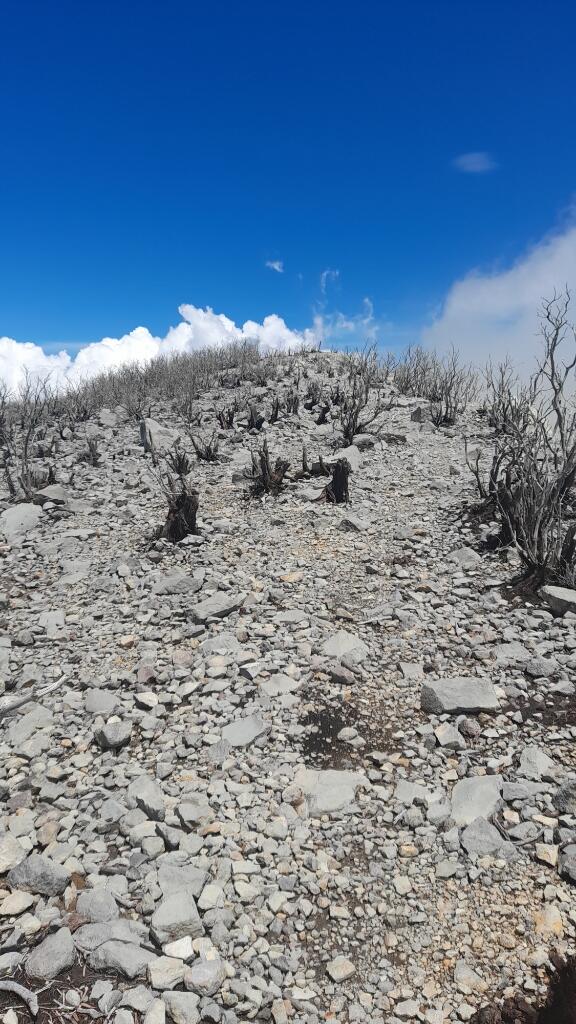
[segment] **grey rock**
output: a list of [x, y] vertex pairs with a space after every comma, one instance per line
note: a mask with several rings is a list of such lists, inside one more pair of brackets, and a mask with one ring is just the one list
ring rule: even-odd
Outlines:
[[287, 675], [280, 673], [272, 675], [269, 679], [262, 680], [260, 684], [260, 689], [269, 697], [273, 699], [287, 694], [292, 693], [300, 687], [300, 682]]
[[451, 817], [458, 826], [468, 825], [478, 818], [490, 818], [501, 805], [502, 781], [499, 775], [488, 776], [475, 776], [460, 780], [454, 787], [451, 799], [452, 810]]
[[258, 715], [251, 715], [234, 721], [222, 729], [222, 739], [233, 747], [246, 747], [253, 743], [259, 736], [263, 735], [268, 731], [269, 727]]
[[559, 769], [555, 762], [542, 749], [535, 745], [531, 745], [523, 748], [521, 753], [518, 774], [522, 777], [532, 780], [539, 780], [543, 779], [552, 780], [558, 776]]
[[35, 736], [40, 730], [52, 728], [53, 724], [53, 716], [50, 710], [38, 704], [36, 704], [24, 714], [10, 722], [8, 729], [8, 737], [11, 744], [16, 747], [20, 747], [27, 740]]
[[59, 484], [50, 484], [34, 493], [33, 499], [35, 504], [43, 505], [49, 502], [58, 505], [66, 506], [69, 503], [71, 496], [69, 492], [64, 487]]
[[160, 866], [158, 872], [158, 882], [164, 896], [169, 896], [175, 893], [187, 892], [195, 898], [199, 897], [206, 883], [208, 875], [207, 871], [193, 864], [185, 864], [181, 865], [168, 862], [163, 862]]
[[119, 914], [119, 910], [113, 895], [108, 889], [101, 887], [96, 889], [87, 889], [82, 891], [78, 896], [76, 908], [78, 914], [92, 923], [105, 922], [118, 918]]
[[189, 893], [179, 891], [163, 899], [152, 915], [151, 926], [152, 934], [160, 945], [188, 935], [194, 938], [203, 935], [204, 929], [194, 899]]
[[96, 970], [105, 970], [118, 971], [128, 978], [133, 979], [146, 976], [148, 965], [156, 959], [156, 954], [135, 944], [112, 939], [100, 945], [88, 955], [88, 959], [91, 967]]
[[22, 862], [27, 855], [27, 851], [19, 842], [17, 838], [10, 833], [6, 833], [0, 836], [0, 873], [4, 873], [14, 868]]
[[199, 957], [186, 972], [184, 980], [186, 989], [205, 997], [215, 995], [220, 988], [226, 976], [225, 966], [220, 958], [210, 959]]
[[505, 842], [498, 830], [483, 817], [479, 817], [472, 821], [462, 832], [461, 841], [463, 847], [469, 854], [481, 856], [493, 854], [501, 850]]
[[163, 575], [155, 579], [152, 588], [152, 593], [158, 595], [192, 595], [200, 590], [202, 585], [201, 580], [185, 573], [176, 570], [175, 572]]
[[155, 821], [163, 821], [165, 817], [165, 803], [163, 794], [159, 785], [149, 775], [141, 775], [132, 781], [128, 788], [128, 794], [135, 800], [138, 807], [151, 819]]
[[44, 517], [41, 507], [31, 503], [23, 503], [11, 506], [0, 513], [0, 531], [10, 544], [15, 544], [36, 527]]
[[105, 716], [111, 715], [118, 707], [120, 702], [118, 695], [109, 690], [96, 688], [87, 690], [85, 694], [85, 708], [87, 713]]
[[449, 556], [450, 561], [454, 562], [462, 569], [466, 570], [475, 568], [480, 561], [480, 557], [478, 553], [469, 547], [462, 547], [452, 552]]
[[203, 623], [212, 618], [225, 618], [241, 607], [246, 598], [246, 593], [234, 593], [220, 591], [208, 598], [192, 606], [190, 610], [190, 614], [194, 622]]
[[553, 797], [553, 802], [556, 809], [564, 814], [571, 814], [576, 815], [576, 778], [568, 778], [562, 782]]
[[311, 814], [320, 815], [342, 810], [352, 804], [355, 798], [357, 790], [368, 785], [368, 780], [362, 772], [330, 770], [317, 770], [305, 768], [300, 768], [296, 774], [294, 781], [296, 785], [300, 787], [306, 798]]
[[525, 665], [525, 672], [533, 678], [550, 678], [558, 671], [558, 664], [555, 659], [538, 656], [530, 659]]
[[43, 854], [31, 854], [9, 872], [8, 879], [11, 889], [19, 889], [36, 894], [47, 896], [53, 896], [60, 895], [64, 891], [70, 880], [70, 874], [62, 866]]
[[565, 878], [571, 882], [576, 884], [576, 844], [569, 844], [560, 851], [558, 862], [558, 869], [561, 877]]
[[370, 524], [367, 520], [357, 516], [347, 515], [341, 519], [337, 527], [340, 532], [359, 533], [365, 532], [370, 528]]
[[76, 947], [83, 953], [90, 953], [109, 941], [113, 941], [128, 945], [141, 945], [148, 941], [150, 930], [141, 922], [125, 918], [100, 923], [94, 923], [83, 925], [74, 932], [73, 938]]
[[329, 462], [335, 461], [341, 459], [345, 459], [350, 463], [351, 472], [357, 472], [361, 467], [363, 460], [359, 447], [355, 444], [337, 450], [332, 456], [327, 458], [326, 461]]
[[562, 587], [548, 585], [541, 588], [540, 592], [548, 604], [552, 611], [559, 615], [564, 615], [567, 611], [576, 613], [576, 590]]
[[51, 980], [63, 971], [72, 967], [75, 961], [76, 953], [70, 930], [65, 927], [44, 939], [28, 956], [26, 962], [26, 971], [29, 977], [39, 979], [46, 979]]
[[199, 998], [196, 994], [189, 992], [167, 992], [163, 994], [163, 1000], [165, 1004], [169, 1015], [174, 1024], [196, 1024], [200, 1021], [199, 1002]]
[[350, 658], [354, 661], [362, 661], [369, 655], [369, 648], [361, 638], [344, 630], [340, 630], [324, 641], [321, 650], [323, 655], [339, 660], [344, 657]]
[[467, 714], [475, 712], [497, 710], [499, 706], [499, 701], [492, 683], [488, 679], [473, 677], [451, 677], [437, 680], [429, 680], [423, 684], [421, 692], [421, 707], [423, 711], [432, 714], [441, 714], [445, 713], [454, 714], [462, 713]]
[[125, 746], [130, 742], [132, 731], [132, 726], [130, 722], [116, 721], [110, 721], [95, 730], [94, 737], [99, 746], [104, 750], [116, 750]]

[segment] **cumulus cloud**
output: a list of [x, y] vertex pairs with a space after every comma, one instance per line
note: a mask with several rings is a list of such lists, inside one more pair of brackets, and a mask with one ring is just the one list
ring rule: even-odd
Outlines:
[[247, 321], [241, 326], [223, 314], [217, 314], [208, 307], [204, 309], [185, 303], [179, 309], [182, 320], [163, 337], [154, 336], [146, 327], [139, 327], [119, 338], [107, 337], [82, 347], [74, 358], [64, 350], [56, 354], [48, 354], [38, 345], [31, 342], [20, 342], [7, 337], [0, 337], [0, 377], [12, 391], [18, 387], [27, 372], [41, 378], [49, 377], [54, 384], [81, 380], [128, 363], [138, 362], [143, 363], [161, 354], [184, 353], [207, 347], [214, 347], [236, 341], [258, 340], [263, 350], [287, 350], [302, 347], [316, 347], [324, 337], [324, 326], [321, 318], [316, 318], [313, 326], [302, 331], [291, 330], [282, 318], [275, 314], [265, 317], [262, 322]]
[[519, 367], [529, 367], [540, 345], [538, 313], [542, 300], [567, 287], [576, 294], [576, 225], [572, 224], [562, 231], [546, 237], [536, 244], [510, 267], [492, 272], [473, 272], [452, 286], [436, 318], [422, 332], [421, 339], [424, 344], [443, 350], [454, 344], [471, 362], [483, 363], [489, 356], [499, 360], [508, 354]]
[[267, 260], [265, 264], [266, 267], [280, 274], [284, 273], [284, 265], [282, 260]]
[[463, 173], [470, 174], [484, 174], [497, 169], [497, 164], [493, 158], [489, 153], [482, 151], [476, 152], [470, 152], [461, 154], [454, 159], [453, 164], [456, 169]]

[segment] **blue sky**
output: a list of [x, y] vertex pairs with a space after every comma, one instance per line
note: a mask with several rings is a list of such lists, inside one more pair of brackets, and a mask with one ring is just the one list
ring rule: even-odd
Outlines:
[[120, 336], [142, 323], [159, 336], [179, 320], [178, 305], [210, 306], [239, 323], [275, 313], [297, 330], [310, 326], [317, 311], [362, 320], [363, 301], [368, 297], [383, 335], [403, 341], [418, 333], [468, 271], [506, 269], [550, 232], [568, 230], [576, 181], [576, 95], [573, 54], [576, 8], [569, 2], [503, 2], [305, 3], [133, 3], [5, 0], [0, 12], [0, 335], [53, 348]]

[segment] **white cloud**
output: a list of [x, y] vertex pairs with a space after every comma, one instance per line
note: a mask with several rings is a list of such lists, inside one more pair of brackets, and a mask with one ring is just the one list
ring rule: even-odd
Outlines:
[[40, 346], [30, 342], [19, 342], [7, 337], [0, 337], [0, 377], [12, 391], [19, 386], [26, 372], [42, 378], [49, 376], [54, 385], [86, 378], [131, 362], [145, 362], [158, 355], [179, 352], [190, 352], [201, 348], [217, 346], [235, 341], [254, 340], [259, 342], [264, 350], [285, 350], [301, 347], [316, 347], [325, 335], [321, 318], [316, 319], [313, 326], [302, 331], [291, 330], [282, 318], [274, 314], [265, 317], [262, 322], [247, 321], [242, 327], [223, 314], [216, 314], [208, 306], [205, 310], [186, 303], [178, 308], [183, 320], [163, 337], [155, 337], [146, 327], [139, 327], [119, 338], [105, 338], [82, 347], [74, 358], [64, 350], [56, 354], [46, 354]]
[[327, 290], [329, 283], [334, 283], [338, 280], [340, 273], [338, 269], [333, 269], [327, 268], [320, 274], [320, 288], [322, 295], [326, 295]]
[[265, 264], [266, 267], [280, 274], [284, 273], [284, 265], [282, 260], [267, 260]]
[[332, 346], [338, 346], [353, 349], [375, 344], [382, 340], [383, 334], [387, 333], [390, 325], [382, 319], [377, 320], [374, 315], [373, 302], [366, 296], [363, 300], [361, 312], [351, 316], [338, 311], [328, 313], [318, 312], [316, 319], [316, 331]]
[[461, 154], [454, 159], [453, 164], [456, 169], [463, 173], [470, 174], [483, 174], [495, 170], [498, 166], [496, 162], [489, 153], [481, 151], [471, 152]]
[[[432, 323], [422, 331], [422, 343], [443, 350], [453, 344], [471, 361], [482, 364], [489, 356], [500, 361], [507, 354], [520, 366], [530, 366], [540, 344], [538, 335], [539, 323], [537, 314], [543, 298], [550, 298], [567, 286], [572, 290], [576, 302], [576, 224], [560, 232], [546, 237], [531, 248], [510, 268], [491, 272], [473, 272], [451, 287], [440, 311]], [[572, 317], [576, 320], [576, 307]]]

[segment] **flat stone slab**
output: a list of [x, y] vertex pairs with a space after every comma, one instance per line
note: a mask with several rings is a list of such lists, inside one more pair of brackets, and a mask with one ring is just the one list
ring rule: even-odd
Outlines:
[[175, 572], [158, 576], [154, 581], [152, 588], [152, 593], [158, 595], [172, 595], [193, 594], [200, 590], [202, 585], [202, 581], [186, 573], [175, 571]]
[[233, 747], [247, 747], [259, 737], [267, 732], [269, 728], [268, 724], [257, 715], [252, 715], [237, 720], [222, 728], [222, 739], [226, 741]]
[[489, 819], [499, 807], [502, 801], [502, 778], [497, 775], [489, 775], [485, 776], [476, 776], [460, 780], [453, 788], [451, 800], [452, 807], [451, 816], [457, 826], [469, 825], [478, 818]]
[[323, 655], [337, 659], [344, 657], [349, 657], [356, 661], [360, 661], [367, 657], [369, 653], [369, 648], [361, 638], [344, 630], [339, 630], [325, 641], [322, 645], [321, 651]]
[[500, 705], [499, 700], [493, 685], [488, 679], [475, 677], [452, 677], [436, 680], [430, 680], [423, 684], [421, 692], [421, 707], [423, 711], [432, 714], [441, 714], [445, 713], [454, 714], [498, 710]]
[[300, 681], [282, 673], [273, 674], [269, 679], [263, 680], [260, 684], [260, 688], [269, 698], [276, 698], [296, 691], [301, 686]]
[[213, 596], [209, 597], [193, 606], [189, 612], [194, 622], [203, 623], [212, 618], [225, 618], [241, 607], [246, 597], [245, 593], [216, 592]]
[[559, 615], [564, 615], [567, 611], [576, 612], [576, 590], [557, 586], [546, 585], [539, 591], [548, 604], [552, 611]]
[[44, 515], [41, 507], [31, 503], [22, 503], [5, 509], [0, 515], [0, 532], [5, 536], [7, 541], [11, 544], [24, 536], [38, 525]]
[[367, 785], [367, 778], [363, 773], [346, 770], [318, 770], [302, 767], [297, 772], [293, 783], [300, 787], [306, 798], [311, 813], [320, 815], [342, 810], [352, 804], [359, 788]]

